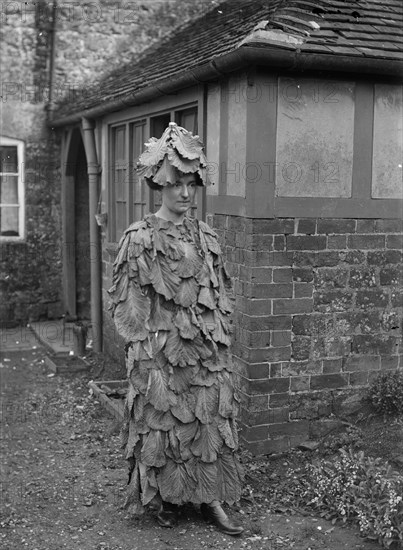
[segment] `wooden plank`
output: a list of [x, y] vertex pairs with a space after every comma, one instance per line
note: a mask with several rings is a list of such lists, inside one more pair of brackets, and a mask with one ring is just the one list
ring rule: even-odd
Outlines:
[[353, 151], [352, 195], [352, 198], [356, 198], [371, 199], [372, 166], [373, 134], [374, 110], [374, 93], [373, 84], [370, 83], [357, 81], [355, 88], [355, 103], [354, 126]]
[[237, 216], [246, 216], [246, 209], [245, 198], [236, 196], [211, 195], [207, 195], [207, 212], [210, 214], [223, 214]]
[[403, 211], [403, 200], [379, 199], [347, 199], [325, 198], [277, 198], [275, 202], [275, 207], [276, 217], [342, 218], [370, 218], [401, 219]]
[[274, 218], [275, 174], [272, 173], [276, 162], [276, 137], [277, 115], [277, 98], [278, 80], [277, 76], [263, 74], [258, 72], [249, 83], [247, 107], [247, 133], [246, 168], [248, 176], [246, 183], [246, 212], [248, 217], [263, 218]]
[[219, 158], [218, 175], [219, 179], [218, 184], [218, 195], [225, 195], [227, 192], [227, 174], [225, 169], [221, 169], [222, 167], [227, 165], [228, 159], [228, 135], [229, 131], [228, 126], [228, 112], [229, 108], [228, 101], [228, 80], [221, 83], [220, 121], [220, 129], [219, 152]]

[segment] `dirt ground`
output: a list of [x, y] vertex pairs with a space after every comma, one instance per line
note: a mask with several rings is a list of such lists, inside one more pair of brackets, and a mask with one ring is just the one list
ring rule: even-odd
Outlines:
[[129, 517], [123, 507], [127, 470], [119, 448], [118, 424], [89, 392], [87, 382], [105, 369], [102, 365], [95, 365], [89, 373], [55, 375], [46, 368], [44, 361], [45, 350], [39, 345], [24, 350], [0, 352], [0, 368], [2, 412], [0, 481], [1, 485], [0, 546], [6, 550], [58, 550], [63, 549], [96, 550], [198, 550], [212, 548], [218, 549], [289, 550], [376, 550], [380, 545], [361, 539], [356, 528], [336, 525], [297, 510], [284, 510], [270, 499], [270, 487], [286, 464], [283, 457], [265, 459], [265, 468], [259, 468], [252, 462], [245, 465], [247, 474], [240, 508], [227, 511], [245, 525], [245, 533], [239, 538], [224, 535], [204, 523], [197, 509], [192, 506], [184, 508], [178, 527], [169, 530], [158, 527], [151, 512], [139, 519]]

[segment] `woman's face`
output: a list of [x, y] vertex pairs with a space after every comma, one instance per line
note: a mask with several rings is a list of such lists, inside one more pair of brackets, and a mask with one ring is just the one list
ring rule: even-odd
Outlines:
[[189, 209], [193, 203], [196, 192], [196, 178], [194, 174], [180, 174], [178, 176], [176, 184], [166, 185], [162, 190], [162, 204], [169, 212], [175, 216], [183, 216]]

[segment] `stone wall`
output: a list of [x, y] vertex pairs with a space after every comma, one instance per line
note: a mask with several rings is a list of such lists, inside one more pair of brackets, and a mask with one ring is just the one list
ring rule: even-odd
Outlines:
[[36, 319], [58, 317], [62, 311], [60, 291], [61, 287], [60, 220], [60, 175], [58, 165], [59, 146], [57, 136], [46, 125], [45, 101], [40, 91], [47, 84], [49, 59], [48, 38], [48, 29], [38, 14], [48, 12], [48, 3], [42, 0], [31, 5], [30, 17], [24, 18], [17, 10], [23, 3], [2, 3], [1, 9], [2, 31], [1, 39], [2, 59], [2, 84], [1, 135], [21, 140], [25, 142], [25, 159], [18, 159], [22, 170], [25, 190], [25, 237], [24, 241], [0, 240], [0, 322], [10, 325]]
[[[51, 43], [52, 11], [53, 2], [49, 0], [39, 0], [26, 2], [0, 2], [1, 29], [0, 42], [2, 53], [2, 83], [1, 135], [25, 141], [25, 148], [26, 238], [21, 242], [0, 240], [0, 323], [14, 324], [34, 320], [60, 317], [64, 312], [62, 293], [62, 262], [60, 184], [60, 137], [47, 124]], [[54, 97], [56, 101], [81, 87], [83, 91], [104, 73], [129, 60], [135, 54], [173, 30], [179, 24], [185, 24], [189, 19], [202, 15], [218, 3], [214, 0], [195, 3], [191, 0], [162, 0], [138, 2], [112, 3], [108, 0], [85, 3], [59, 1], [56, 16], [57, 20]]]
[[252, 219], [220, 215], [209, 216], [209, 222], [220, 235], [229, 271], [233, 278], [236, 304], [234, 345], [233, 350], [238, 370], [238, 384], [243, 402], [242, 435], [252, 452], [259, 454], [286, 450], [315, 434], [315, 421], [324, 416], [347, 414], [356, 406], [363, 388], [382, 371], [401, 367], [401, 336], [403, 301], [402, 282], [402, 220], [360, 219]]

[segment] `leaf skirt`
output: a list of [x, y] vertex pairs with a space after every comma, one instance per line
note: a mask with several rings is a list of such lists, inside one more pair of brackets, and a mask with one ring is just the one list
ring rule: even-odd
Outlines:
[[236, 455], [238, 444], [236, 417], [238, 410], [238, 400], [233, 388], [231, 358], [227, 347], [219, 345], [213, 360], [207, 357], [196, 360], [184, 366], [172, 365], [167, 358], [169, 354], [168, 335], [164, 334], [165, 346], [151, 359], [141, 358], [138, 345], [131, 346], [127, 353], [129, 389], [125, 405], [124, 421], [121, 434], [126, 457], [131, 465], [131, 469], [126, 504], [136, 513], [141, 513], [143, 507], [159, 499], [176, 504], [192, 503], [196, 504], [207, 503], [217, 500], [232, 504], [240, 499], [243, 471]]

